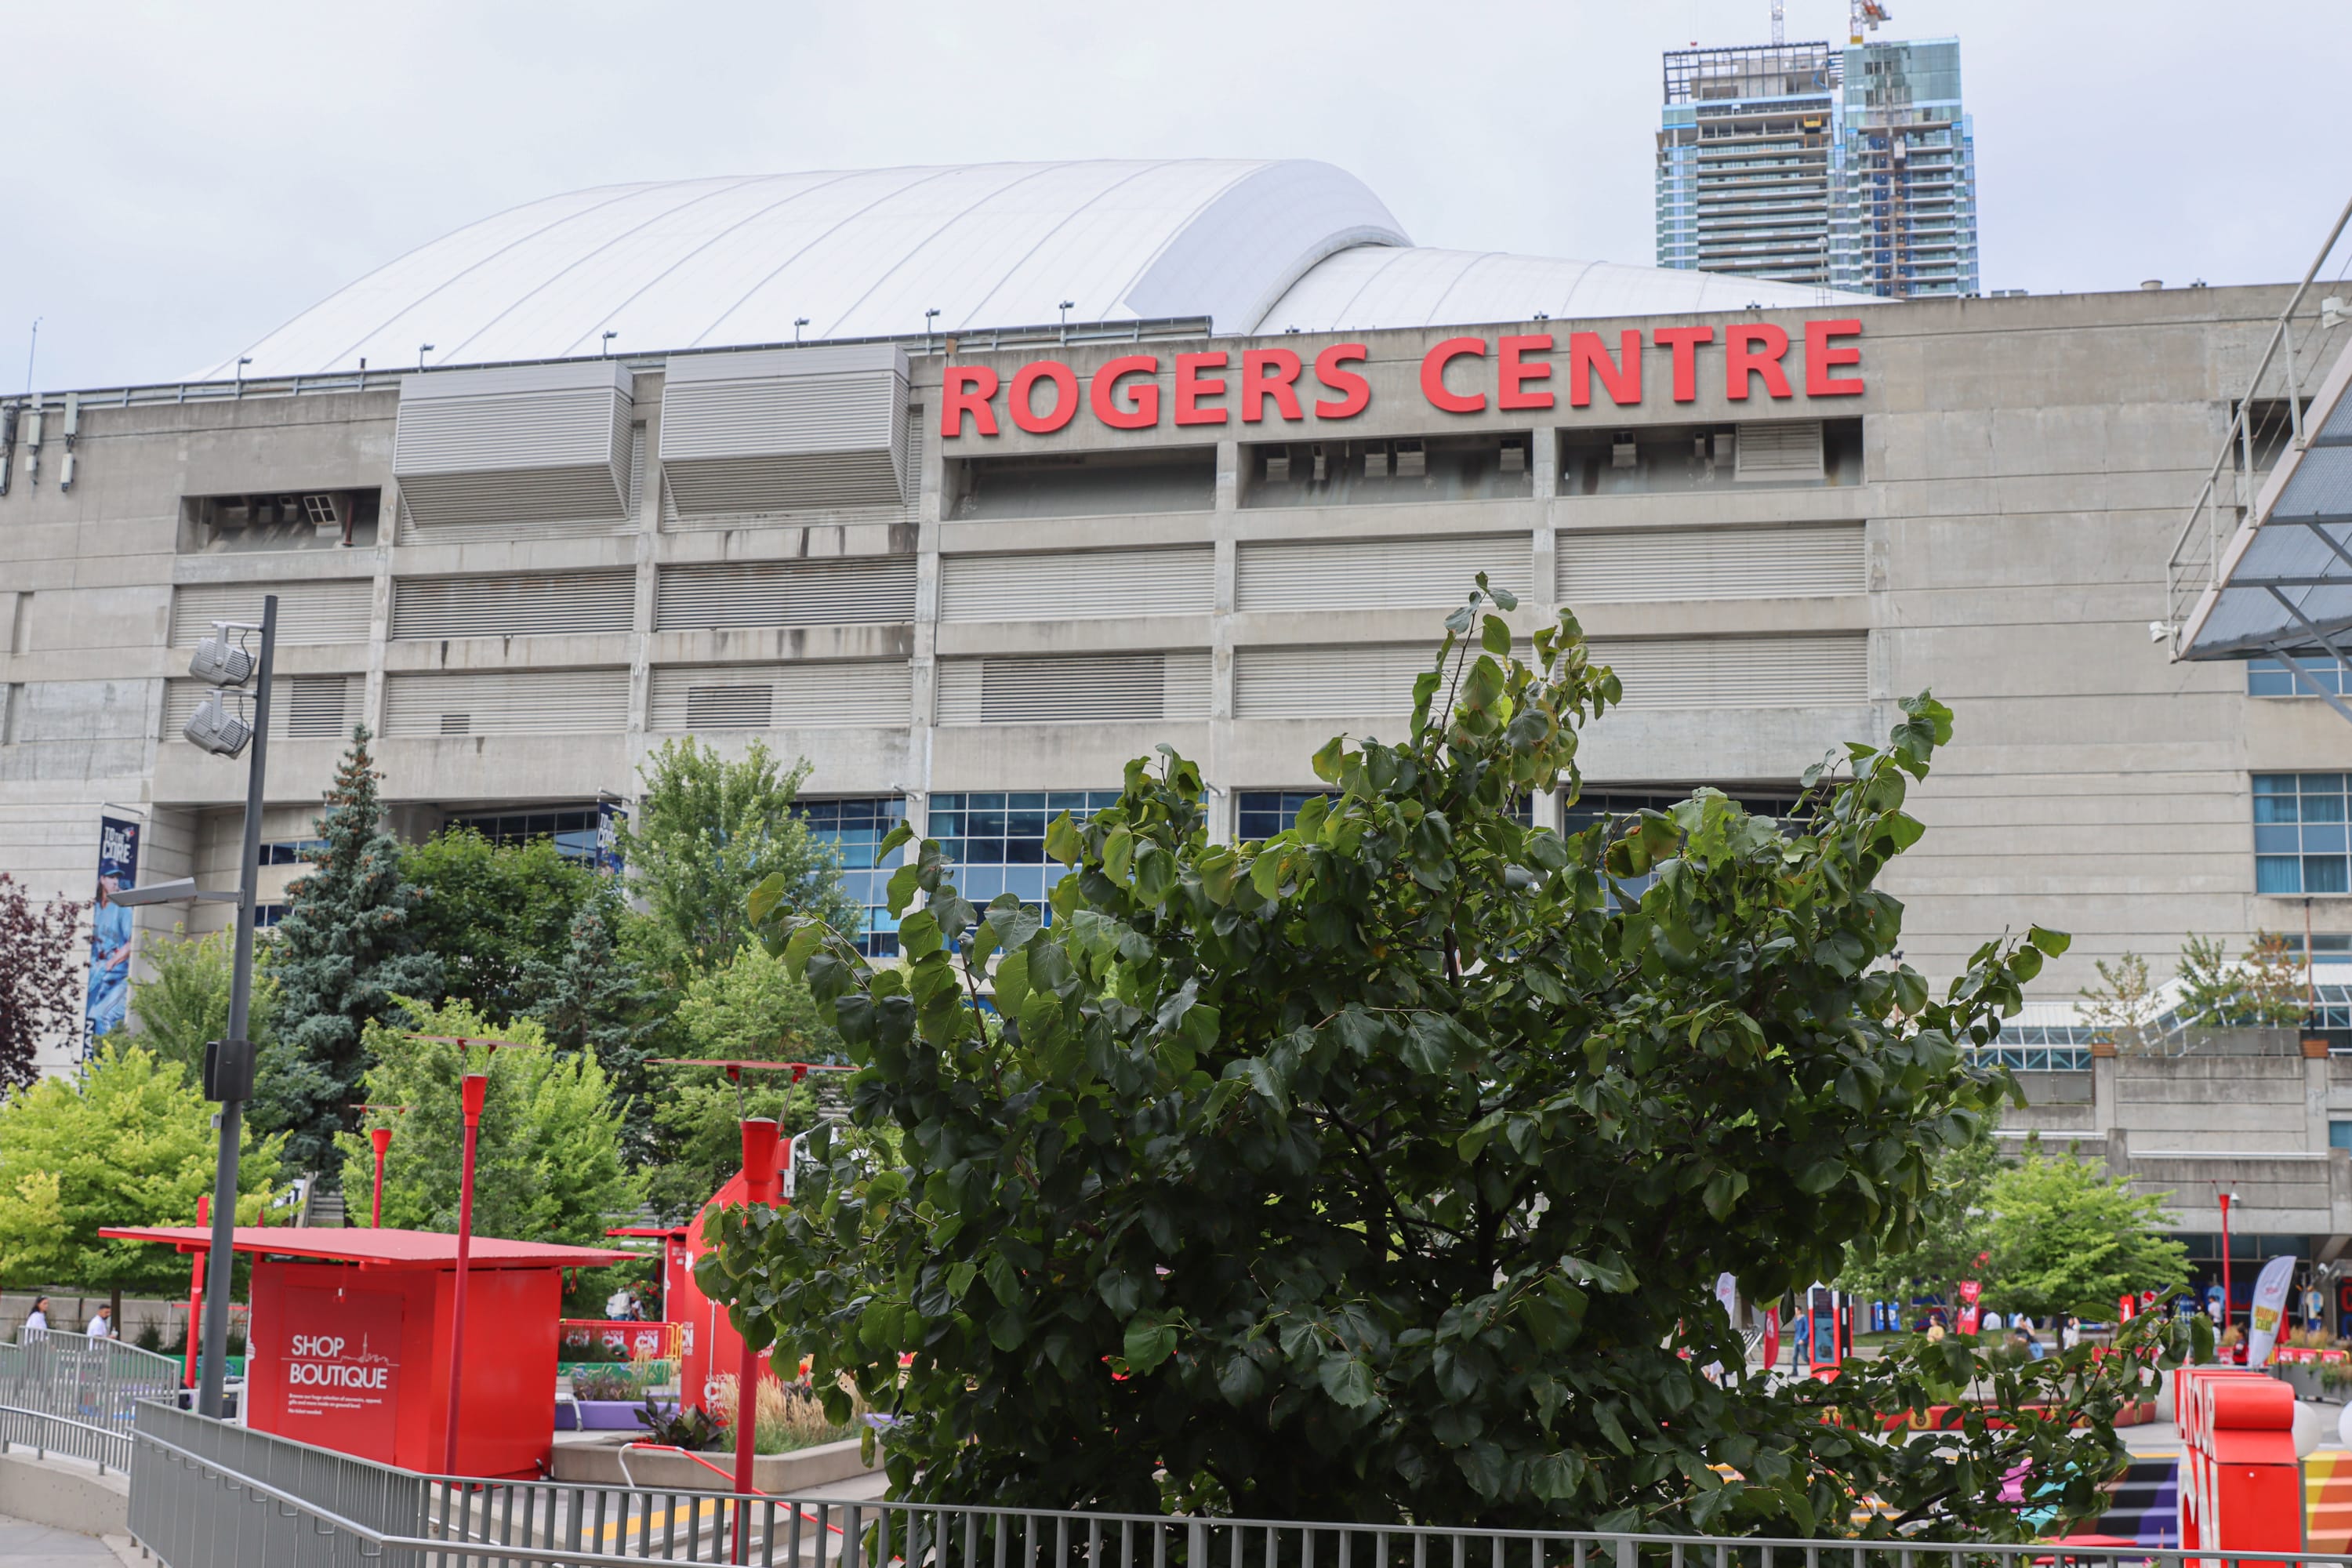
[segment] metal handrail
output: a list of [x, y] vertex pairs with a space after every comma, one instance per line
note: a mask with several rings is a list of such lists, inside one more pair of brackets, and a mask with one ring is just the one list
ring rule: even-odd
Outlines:
[[[2244, 478], [2251, 483], [2253, 468], [2249, 416], [2263, 377], [2284, 348], [2288, 368], [2287, 404], [2294, 444], [2299, 448], [2305, 440], [2291, 333], [2291, 321], [2352, 217], [2352, 200], [2348, 200], [2277, 320], [2242, 395], [2237, 403], [2219, 452], [2176, 537], [2167, 565], [2166, 624], [2174, 658], [2180, 657], [2182, 634], [2191, 605], [2183, 605], [2183, 579], [2194, 564], [2182, 556], [2201, 519], [2208, 519], [2223, 473], [2229, 468], [2233, 452], [2240, 456]], [[2202, 576], [2195, 587], [2200, 597], [2213, 584], [2222, 549], [2218, 534], [2209, 526]], [[2250, 511], [2253, 496], [2241, 498]]]
[[[6, 1454], [14, 1445], [34, 1447], [37, 1458], [45, 1460], [52, 1451], [95, 1463], [101, 1477], [109, 1472], [110, 1460], [113, 1469], [127, 1474], [133, 1446], [131, 1435], [47, 1413], [10, 1405], [0, 1405], [0, 1454]], [[13, 1427], [28, 1425], [36, 1435], [29, 1438], [17, 1436]], [[47, 1441], [47, 1433], [63, 1428], [62, 1441]]]
[[[2047, 1563], [2147, 1568], [2245, 1562], [2310, 1568], [2343, 1562], [2342, 1552], [2202, 1549], [1769, 1537], [1697, 1537], [1643, 1532], [1171, 1516], [877, 1500], [773, 1498], [739, 1493], [420, 1475], [261, 1435], [238, 1433], [240, 1461], [200, 1452], [215, 1424], [173, 1411], [167, 1420], [142, 1421], [138, 1441], [154, 1450], [134, 1472], [133, 1530], [173, 1568], [352, 1561], [562, 1563], [607, 1568], [654, 1561], [744, 1562], [819, 1568], [1037, 1568], [1041, 1546], [1055, 1563], [1102, 1568], [2032, 1568]], [[352, 1517], [352, 1504], [375, 1497], [385, 1505], [374, 1525]], [[149, 1519], [173, 1541], [146, 1540]], [[276, 1479], [244, 1473], [261, 1462]], [[734, 1555], [739, 1524], [748, 1551]], [[173, 1436], [152, 1427], [177, 1424]]]

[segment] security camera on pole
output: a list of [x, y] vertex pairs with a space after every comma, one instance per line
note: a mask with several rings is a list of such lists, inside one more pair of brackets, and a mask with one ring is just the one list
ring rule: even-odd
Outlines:
[[[203, 1077], [205, 1098], [219, 1101], [219, 1140], [205, 1287], [197, 1410], [207, 1417], [222, 1416], [243, 1107], [254, 1089], [255, 1054], [248, 1034], [253, 960], [256, 879], [265, 791], [267, 740], [271, 697], [278, 597], [265, 595], [261, 624], [215, 622], [215, 636], [201, 642], [191, 662], [191, 674], [212, 686], [183, 730], [184, 738], [208, 752], [233, 759], [250, 747], [238, 889], [232, 892], [198, 892], [192, 878], [122, 890], [115, 900], [127, 905], [185, 901], [235, 901], [236, 908], [233, 977], [226, 1038], [207, 1044]], [[253, 689], [250, 721], [233, 710], [250, 680]], [[246, 646], [247, 637], [258, 635], [257, 653]]]

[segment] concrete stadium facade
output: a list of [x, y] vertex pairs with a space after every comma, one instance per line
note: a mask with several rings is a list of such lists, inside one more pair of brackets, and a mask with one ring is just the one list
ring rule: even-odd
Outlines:
[[[2136, 950], [2165, 973], [2183, 932], [2352, 935], [2352, 901], [2256, 891], [2255, 779], [2352, 773], [2352, 731], [2316, 700], [2252, 696], [2244, 666], [2172, 664], [2150, 638], [2168, 547], [2285, 295], [2279, 289], [2200, 289], [1876, 305], [1787, 289], [1744, 308], [1463, 320], [1433, 304], [1418, 323], [1283, 330], [1280, 302], [1237, 331], [1210, 313], [1001, 329], [972, 321], [887, 340], [721, 346], [391, 374], [344, 367], [76, 395], [68, 489], [59, 395], [17, 409], [0, 510], [0, 865], [42, 891], [89, 896], [102, 806], [136, 807], [148, 825], [142, 877], [231, 881], [245, 771], [182, 742], [187, 651], [214, 618], [253, 620], [267, 590], [285, 618], [265, 839], [291, 861], [354, 722], [372, 727], [396, 826], [413, 837], [460, 818], [519, 835], [628, 803], [647, 752], [678, 735], [801, 757], [847, 856], [901, 813], [950, 842], [987, 890], [1035, 887], [1031, 829], [1164, 742], [1202, 762], [1219, 835], [1260, 837], [1314, 784], [1307, 757], [1332, 732], [1396, 734], [1441, 618], [1483, 569], [1520, 595], [1523, 629], [1570, 605], [1627, 690], [1583, 750], [1585, 802], [1535, 801], [1537, 821], [1715, 785], [1767, 807], [1846, 740], [1883, 737], [1903, 696], [1929, 689], [1957, 710], [1958, 734], [1915, 803], [1929, 831], [1887, 879], [1907, 907], [1906, 956], [1942, 977], [1984, 939], [2032, 921], [2075, 934], [2034, 1015], [2057, 1019], [2097, 959]], [[2352, 1076], [2296, 1065], [2293, 1111], [2213, 1088], [2205, 1155], [2265, 1151], [2336, 1174], [2243, 1225], [2343, 1244], [2352, 1215], [2330, 1116], [2352, 1128]], [[2086, 1106], [2090, 1052], [2073, 1033], [2066, 1059], [2039, 1061], [2037, 1102]], [[2052, 1132], [2104, 1140], [2126, 1110], [2050, 1112]], [[141, 910], [142, 933], [226, 918]], [[2099, 1145], [2115, 1161], [2152, 1146], [2128, 1130]], [[264, 867], [265, 903], [300, 866]]]

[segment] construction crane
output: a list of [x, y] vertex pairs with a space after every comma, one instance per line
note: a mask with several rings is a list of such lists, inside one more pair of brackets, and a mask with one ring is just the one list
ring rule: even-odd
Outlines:
[[[1882, 23], [1891, 19], [1891, 12], [1882, 0], [1850, 0], [1849, 37], [1851, 45], [1864, 44], [1865, 28], [1874, 32]], [[1779, 7], [1776, 4], [1775, 12], [1777, 24]]]

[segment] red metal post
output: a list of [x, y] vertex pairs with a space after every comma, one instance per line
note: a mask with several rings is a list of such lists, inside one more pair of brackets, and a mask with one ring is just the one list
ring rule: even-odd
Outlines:
[[2223, 1310], [2220, 1331], [2225, 1337], [2231, 1322], [2234, 1306], [2232, 1284], [2229, 1215], [2232, 1194], [2226, 1191], [2218, 1194], [2221, 1226], [2221, 1232], [2224, 1291]]
[[[753, 1350], [750, 1334], [743, 1333], [737, 1392], [736, 1449], [733, 1485], [737, 1494], [750, 1494], [753, 1489], [753, 1464], [761, 1355]], [[777, 1194], [780, 1123], [769, 1119], [745, 1119], [740, 1124], [742, 1156], [750, 1205], [773, 1206]], [[739, 1500], [735, 1536], [735, 1562], [748, 1563], [748, 1511]]]
[[472, 1207], [478, 1135], [488, 1080], [486, 1074], [467, 1073], [462, 1080], [465, 1131], [452, 1319], [444, 1474], [455, 1475], [457, 1470], [460, 1377], [464, 1349]]
[[387, 1125], [375, 1127], [370, 1130], [374, 1159], [372, 1228], [381, 1228], [381, 1212], [385, 1161], [394, 1129]]
[[[206, 1252], [200, 1249], [193, 1254], [189, 1316], [184, 1348], [184, 1388], [194, 1389], [196, 1385], [197, 1350]], [[202, 1227], [209, 1225], [210, 1194], [199, 1194], [197, 1202], [197, 1226]]]

